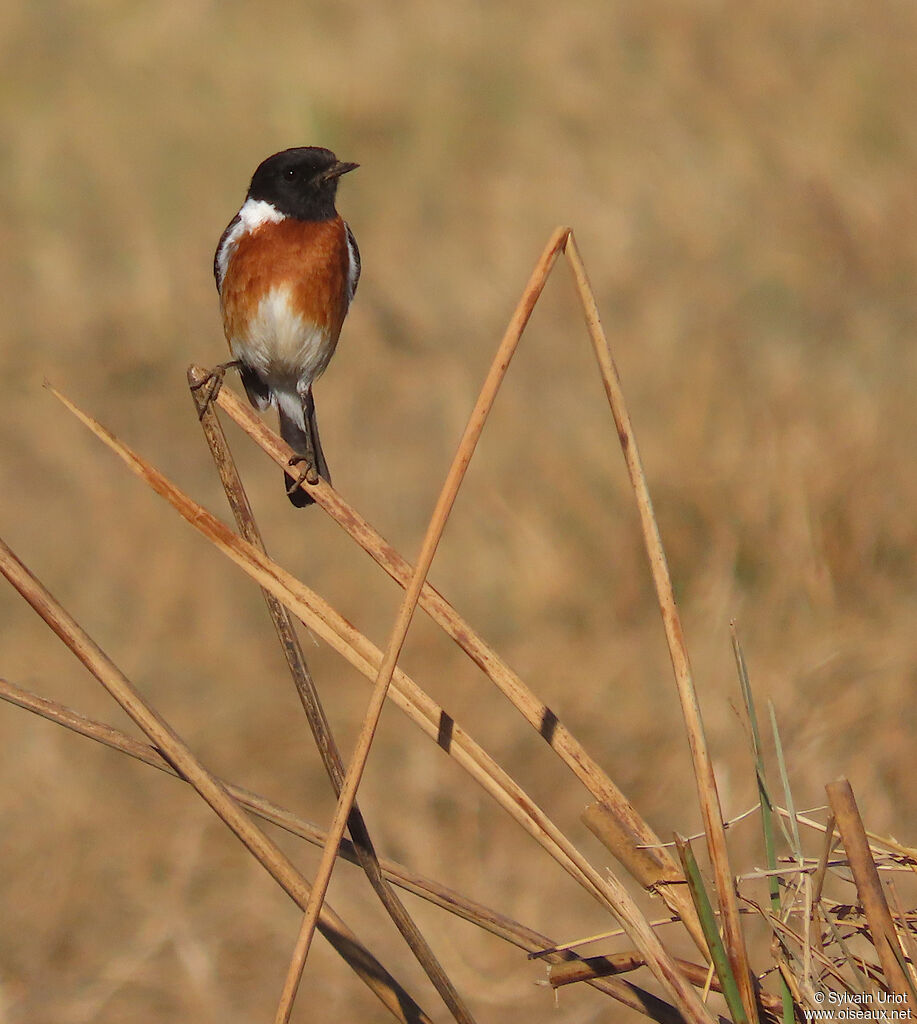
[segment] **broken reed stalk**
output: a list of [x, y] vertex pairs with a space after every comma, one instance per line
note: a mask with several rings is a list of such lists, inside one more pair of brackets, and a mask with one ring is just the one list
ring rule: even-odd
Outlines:
[[839, 834], [842, 839], [859, 896], [865, 912], [873, 944], [878, 954], [887, 985], [908, 1005], [912, 1015], [917, 1011], [917, 1005], [907, 976], [902, 966], [903, 955], [868, 842], [863, 824], [851, 786], [845, 778], [827, 784], [826, 789]]
[[275, 1020], [276, 1024], [287, 1024], [311, 941], [336, 858], [336, 848], [343, 834], [348, 814], [360, 782], [389, 686], [428, 573], [466, 471], [515, 349], [568, 233], [565, 229], [558, 229], [551, 238], [532, 274], [497, 351], [473, 409], [427, 527], [415, 568], [405, 592], [382, 660], [329, 831], [329, 839], [322, 856]]
[[[257, 827], [214, 775], [207, 771], [173, 729], [146, 701], [105, 653], [61, 606], [0, 538], [0, 571], [72, 652], [100, 682], [181, 776], [187, 780], [273, 877], [302, 908], [308, 903], [309, 885], [279, 847]], [[323, 934], [337, 951], [375, 993], [394, 1016], [405, 1024], [419, 1024], [430, 1020], [413, 999], [358, 940], [356, 936], [330, 908], [326, 908], [320, 926]]]
[[[634, 845], [634, 835], [605, 804], [596, 802], [588, 806], [581, 814], [581, 820], [637, 881], [648, 891], [665, 896], [667, 890], [678, 887], [680, 897], [686, 890], [685, 875], [672, 861], [664, 847], [638, 848]], [[704, 956], [709, 957], [708, 947], [699, 918], [693, 907], [690, 914], [678, 914], [679, 918]]]
[[[629, 972], [645, 966], [645, 960], [635, 951], [585, 958], [553, 965], [549, 968], [549, 982], [552, 988], [558, 988], [574, 983], [607, 976], [611, 973], [620, 974]], [[703, 965], [677, 958], [676, 962], [685, 974], [696, 986], [701, 987], [708, 983], [709, 965]], [[782, 999], [767, 992], [759, 992], [759, 1001], [767, 1013], [775, 1017], [780, 1015], [782, 1008]], [[723, 988], [719, 979], [715, 975], [709, 985], [712, 990], [722, 994]]]
[[587, 327], [617, 430], [629, 477], [636, 499], [640, 521], [674, 672], [676, 686], [686, 727], [709, 854], [713, 870], [726, 947], [749, 1021], [753, 1024], [757, 1022], [756, 1002], [726, 843], [722, 812], [714, 773], [670, 575], [635, 437], [616, 366], [601, 321], [593, 290], [572, 232], [567, 242], [566, 252], [583, 308]]
[[[388, 881], [438, 907], [551, 964], [578, 963], [580, 958], [550, 938], [440, 883], [391, 860], [381, 859], [380, 865]], [[72, 709], [26, 690], [0, 678], [0, 698], [187, 783], [152, 745], [140, 741], [106, 724], [85, 717]], [[665, 1024], [684, 1021], [674, 1007], [629, 982], [601, 975], [601, 957], [593, 957], [591, 977], [582, 979], [600, 991], [642, 1014]], [[316, 846], [323, 846], [328, 835], [318, 827], [258, 794], [221, 780], [230, 795], [258, 817]], [[358, 853], [351, 842], [343, 839], [339, 852], [344, 859], [359, 865]]]
[[[414, 921], [383, 874], [371, 837], [358, 804], [354, 801], [347, 819], [347, 824], [361, 867], [383, 906], [458, 1024], [474, 1024], [473, 1017]], [[283, 653], [305, 711], [315, 743], [336, 796], [340, 796], [345, 774], [342, 759], [296, 632], [291, 614], [273, 594], [261, 588]], [[221, 425], [210, 400], [189, 374], [189, 387], [205, 437], [241, 535], [252, 545], [266, 553], [262, 537]]]
[[[610, 871], [604, 879], [563, 833], [499, 765], [400, 669], [395, 669], [391, 694], [396, 704], [469, 773], [581, 886], [615, 915], [636, 947], [646, 954], [652, 970], [672, 995], [673, 1001], [689, 1021], [709, 1023], [709, 1018], [695, 990], [684, 980], [628, 891]], [[348, 660], [365, 678], [376, 679], [381, 652], [315, 593], [227, 527], [53, 387], [47, 385], [57, 398], [159, 495], [169, 502], [184, 518], [255, 581], [275, 594], [294, 614]]]

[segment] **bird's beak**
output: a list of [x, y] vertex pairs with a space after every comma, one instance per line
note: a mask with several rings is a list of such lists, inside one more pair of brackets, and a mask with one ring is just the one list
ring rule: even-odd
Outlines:
[[319, 181], [323, 183], [336, 179], [345, 174], [350, 172], [359, 167], [359, 163], [338, 161], [330, 168], [319, 176]]

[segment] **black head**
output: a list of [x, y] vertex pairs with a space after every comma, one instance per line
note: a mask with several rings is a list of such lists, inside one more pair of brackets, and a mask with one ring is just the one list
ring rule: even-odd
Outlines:
[[269, 157], [261, 163], [253, 175], [248, 193], [249, 198], [266, 201], [276, 207], [278, 211], [288, 216], [303, 220], [325, 220], [336, 216], [335, 198], [339, 177], [356, 168], [359, 164], [340, 162], [331, 150], [318, 147], [302, 147], [284, 150]]

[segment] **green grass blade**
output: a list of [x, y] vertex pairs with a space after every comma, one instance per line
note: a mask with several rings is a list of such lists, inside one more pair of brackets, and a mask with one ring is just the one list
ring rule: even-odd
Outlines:
[[789, 816], [789, 823], [792, 851], [799, 865], [803, 866], [804, 858], [799, 832], [795, 806], [789, 782], [784, 754], [776, 719], [773, 703], [768, 700], [768, 705], [779, 770], [784, 791], [786, 806]]
[[[747, 666], [735, 626], [733, 624], [732, 635], [733, 645], [742, 696], [751, 730], [751, 738], [761, 813], [761, 822], [766, 863], [768, 871], [776, 871], [777, 867], [774, 831], [774, 810], [769, 794], [758, 722]], [[794, 1012], [792, 996], [784, 978], [780, 974], [780, 991], [784, 1024], [794, 1024]], [[781, 910], [779, 883], [777, 875], [768, 875], [768, 886], [771, 910], [775, 917], [779, 917]]]
[[718, 929], [715, 915], [704, 885], [701, 874], [689, 842], [676, 834], [675, 841], [689, 888], [713, 962], [716, 973], [721, 983], [724, 996], [735, 1024], [748, 1024], [748, 1020], [741, 998], [736, 980]]

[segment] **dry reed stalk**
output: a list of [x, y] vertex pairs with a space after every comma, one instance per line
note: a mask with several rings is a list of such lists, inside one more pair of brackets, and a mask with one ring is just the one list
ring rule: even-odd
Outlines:
[[[391, 860], [381, 859], [380, 864], [387, 879], [399, 887], [519, 948], [533, 957], [543, 958], [549, 963], [578, 962], [577, 956], [548, 937], [481, 903]], [[45, 719], [186, 782], [152, 745], [140, 741], [106, 724], [87, 718], [70, 708], [21, 688], [0, 677], [0, 698]], [[317, 826], [258, 794], [239, 786], [222, 781], [230, 795], [262, 819], [316, 846], [324, 846], [327, 834]], [[681, 1015], [669, 1004], [627, 981], [597, 976], [586, 980], [591, 986], [640, 1013], [664, 1024], [683, 1021]], [[354, 844], [344, 839], [340, 849], [341, 856], [353, 864], [360, 864]]]
[[[473, 1017], [419, 929], [384, 876], [362, 813], [354, 800], [346, 821], [360, 864], [383, 906], [458, 1024], [474, 1024]], [[315, 743], [336, 796], [340, 798], [345, 772], [343, 762], [301, 645], [296, 634], [291, 614], [273, 594], [261, 588], [283, 653], [307, 717]], [[253, 546], [266, 553], [265, 546], [221, 425], [210, 400], [189, 376], [190, 393], [197, 409], [203, 432], [241, 535]]]
[[[800, 876], [812, 876], [813, 883], [821, 865], [816, 858], [806, 857], [804, 863], [785, 864], [773, 870], [755, 869], [738, 875], [736, 880], [748, 880], [775, 877], [786, 880], [792, 878], [796, 880]], [[914, 873], [914, 866], [912, 862], [900, 863], [894, 855], [889, 854], [883, 855], [870, 846], [878, 871], [886, 873], [902, 873], [910, 875]], [[824, 867], [836, 871], [849, 866], [845, 855], [836, 855], [827, 861]]]
[[[636, 947], [647, 954], [648, 963], [688, 1020], [709, 1022], [709, 1017], [695, 991], [682, 977], [627, 890], [610, 872], [604, 880], [572, 843], [511, 778], [473, 740], [400, 669], [393, 674], [393, 697], [396, 704], [463, 767], [581, 886], [614, 913]], [[168, 501], [185, 519], [262, 586], [274, 593], [287, 607], [369, 679], [375, 679], [382, 654], [368, 640], [307, 587], [237, 535], [168, 480], [163, 475], [52, 387], [59, 400], [157, 493]]]
[[[607, 973], [626, 973], [645, 966], [645, 961], [637, 951], [585, 958], [552, 965], [549, 971], [549, 982], [554, 989], [574, 983], [607, 976]], [[679, 958], [675, 959], [685, 975], [697, 986], [704, 986], [708, 981], [709, 965], [701, 965]], [[757, 995], [760, 1006], [769, 1016], [778, 1017], [782, 1010], [781, 998], [760, 990]], [[709, 986], [714, 992], [722, 993], [722, 984], [714, 974]]]
[[805, 1002], [797, 981], [785, 961], [780, 961], [777, 965], [782, 982], [786, 985], [790, 992], [792, 1000], [795, 1006], [802, 1006]]
[[823, 848], [815, 872], [813, 880], [813, 898], [816, 905], [820, 901], [831, 854], [834, 848], [835, 842], [834, 835], [836, 820], [832, 813], [826, 822]]
[[[917, 867], [917, 848], [904, 845], [893, 837], [880, 835], [864, 828], [864, 832], [869, 842], [873, 857], [882, 855], [875, 847], [879, 846], [903, 859], [910, 867]], [[834, 817], [829, 815], [828, 821], [824, 824], [814, 819], [810, 818], [803, 812], [797, 812], [795, 818], [797, 822], [819, 832], [824, 833]], [[775, 806], [774, 810], [788, 819], [790, 815], [787, 809]]]
[[850, 990], [864, 994], [868, 991], [872, 991], [872, 986], [869, 978], [865, 972], [867, 968], [861, 959], [858, 963], [858, 958], [852, 954], [839, 929], [835, 923], [830, 917], [826, 916], [826, 920], [833, 939], [851, 970], [854, 980], [852, 985], [845, 981], [842, 983]]
[[723, 819], [716, 782], [671, 579], [633, 429], [611, 350], [601, 322], [594, 294], [572, 232], [567, 241], [566, 252], [583, 308], [586, 323], [618, 434], [630, 481], [635, 494], [641, 526], [674, 671], [676, 686], [686, 727], [709, 854], [713, 870], [726, 948], [749, 1021], [756, 1024], [757, 1016], [754, 988], [738, 911], [738, 904], [728, 856]]
[[885, 885], [891, 895], [895, 909], [895, 913], [900, 923], [900, 930], [896, 927], [898, 938], [905, 955], [906, 966], [908, 970], [908, 979], [912, 992], [917, 984], [917, 945], [915, 941], [913, 932], [907, 922], [907, 916], [900, 898], [897, 888], [891, 880], [886, 880]]
[[828, 919], [822, 906], [822, 893], [830, 858], [834, 843], [834, 829], [835, 821], [833, 815], [830, 815], [826, 825], [822, 852], [812, 877], [811, 890], [811, 915], [810, 928], [814, 928], [814, 941], [818, 952], [824, 953], [822, 918]]
[[[556, 990], [571, 984], [584, 982], [589, 983], [639, 969], [646, 966], [645, 959], [635, 951], [623, 953], [592, 957], [554, 964], [549, 968], [548, 981], [551, 987]], [[701, 966], [677, 957], [676, 962], [684, 974], [698, 987], [703, 987], [708, 979], [708, 965]], [[769, 1002], [775, 998], [765, 994], [766, 1002], [762, 1001], [763, 1006], [770, 1016]], [[731, 1024], [725, 1018], [718, 1016], [718, 1024]], [[714, 979], [713, 990], [719, 992], [716, 980]]]
[[487, 418], [516, 348], [553, 265], [567, 238], [567, 229], [558, 229], [551, 238], [534, 269], [486, 376], [431, 516], [411, 578], [407, 586], [378, 672], [329, 831], [329, 838], [320, 862], [275, 1019], [276, 1024], [287, 1024], [319, 914], [336, 859], [336, 849], [345, 829], [347, 817], [361, 779], [392, 677], [418, 603], [422, 589], [459, 490]]
[[[309, 894], [308, 884], [292, 863], [274, 842], [254, 824], [245, 812], [211, 773], [207, 771], [168, 723], [144, 699], [106, 654], [61, 606], [0, 538], [0, 571], [72, 652], [100, 682], [182, 777], [187, 780], [273, 877], [301, 907], [305, 907]], [[326, 908], [321, 925], [322, 933], [396, 1018], [406, 1024], [420, 1024], [430, 1020], [411, 997], [359, 941], [357, 937], [330, 908]]]
[[[626, 935], [626, 931], [621, 928], [606, 930], [602, 932], [580, 937], [534, 951], [528, 959], [541, 959], [554, 952], [574, 950], [576, 947], [593, 943], [599, 941], [605, 941]], [[647, 922], [654, 928], [658, 928], [669, 925], [682, 923], [680, 918], [673, 916]]]
[[903, 966], [903, 954], [871, 852], [852, 788], [846, 778], [827, 784], [826, 790], [839, 833], [842, 839], [859, 896], [865, 912], [873, 944], [877, 951], [886, 983], [908, 1006], [912, 1015], [917, 1009], [917, 1004]]

